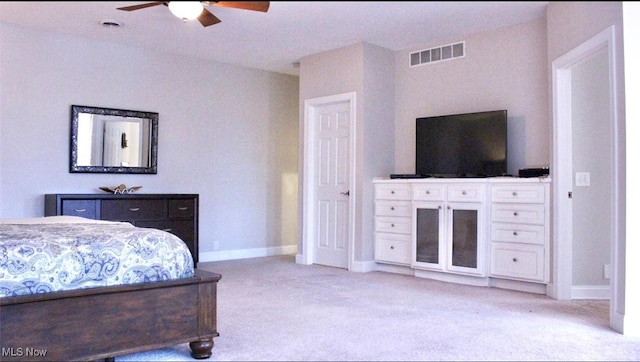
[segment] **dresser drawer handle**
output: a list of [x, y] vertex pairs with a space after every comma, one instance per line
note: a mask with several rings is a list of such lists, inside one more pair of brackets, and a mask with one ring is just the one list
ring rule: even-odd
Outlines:
[[140, 210], [140, 208], [138, 207], [134, 207], [136, 208], [129, 208], [129, 211], [136, 212]]
[[80, 209], [74, 209], [75, 212], [81, 213], [86, 212], [86, 209], [84, 208]]
[[167, 228], [165, 229], [161, 229], [164, 231], [169, 232], [173, 229], [171, 228]]
[[182, 207], [178, 207], [178, 210], [183, 211], [189, 210], [188, 209], [188, 207], [184, 206]]

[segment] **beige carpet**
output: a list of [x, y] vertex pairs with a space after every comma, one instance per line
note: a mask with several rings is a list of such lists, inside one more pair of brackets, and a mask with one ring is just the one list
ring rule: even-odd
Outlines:
[[[491, 288], [466, 286], [383, 272], [359, 273], [317, 265], [307, 266], [295, 264], [294, 256], [279, 256], [201, 264], [200, 268], [223, 274], [218, 288], [218, 330], [220, 335], [216, 340], [211, 361], [435, 361], [482, 360], [525, 361], [559, 360], [640, 361], [640, 339], [623, 336], [608, 328], [608, 301], [557, 301], [541, 295]], [[155, 361], [160, 360], [191, 361], [188, 346], [184, 344], [169, 348], [117, 357], [115, 361]]]

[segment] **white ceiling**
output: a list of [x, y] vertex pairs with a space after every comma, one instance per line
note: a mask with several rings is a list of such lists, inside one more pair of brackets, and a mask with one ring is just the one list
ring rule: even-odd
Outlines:
[[[297, 75], [299, 70], [292, 65], [305, 56], [362, 42], [366, 42], [396, 51], [422, 45], [439, 39], [485, 31], [494, 28], [526, 22], [545, 15], [546, 2], [410, 2], [398, 1], [390, 2], [294, 1], [271, 1], [268, 13], [212, 6], [206, 8], [221, 20], [220, 24], [204, 27], [196, 21], [184, 23], [173, 15], [164, 5], [128, 12], [115, 9], [119, 7], [146, 3], [142, 2], [52, 2], [44, 1], [22, 2], [1, 2], [0, 4], [0, 22], [36, 29], [154, 49], [182, 55], [282, 73]], [[101, 26], [102, 20], [115, 20], [123, 25], [116, 29]]]

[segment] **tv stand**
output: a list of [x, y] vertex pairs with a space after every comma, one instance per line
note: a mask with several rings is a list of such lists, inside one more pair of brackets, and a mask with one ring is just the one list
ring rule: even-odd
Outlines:
[[379, 270], [410, 274], [414, 276], [481, 286], [492, 286], [544, 294], [550, 279], [550, 178], [489, 177], [483, 178], [433, 178], [422, 179], [402, 179], [374, 178], [375, 200], [375, 259]]

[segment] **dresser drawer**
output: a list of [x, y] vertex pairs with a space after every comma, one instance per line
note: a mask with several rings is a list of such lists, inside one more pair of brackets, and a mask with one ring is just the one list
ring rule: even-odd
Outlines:
[[494, 243], [491, 244], [491, 261], [490, 274], [494, 276], [506, 277], [544, 282], [544, 248], [540, 246], [521, 245], [504, 243]]
[[380, 216], [388, 216], [407, 217], [411, 217], [412, 207], [410, 201], [390, 201], [376, 201], [375, 206], [375, 215]]
[[376, 217], [375, 222], [375, 230], [378, 232], [386, 232], [397, 233], [410, 234], [412, 227], [412, 218], [396, 217]]
[[470, 202], [484, 202], [485, 187], [483, 185], [467, 184], [450, 184], [447, 189], [447, 201]]
[[102, 200], [101, 205], [101, 218], [107, 220], [125, 220], [129, 221], [150, 219], [149, 220], [166, 218], [167, 213], [166, 208], [166, 199], [122, 199], [120, 200]]
[[376, 261], [387, 262], [398, 264], [409, 265], [411, 261], [411, 235], [407, 234], [376, 233], [375, 256]]
[[78, 216], [87, 218], [92, 219], [96, 219], [98, 218], [96, 202], [95, 200], [85, 200], [76, 199], [72, 200], [61, 200], [62, 211], [62, 215], [73, 216]]
[[441, 184], [414, 184], [412, 189], [413, 199], [423, 201], [444, 201], [445, 191], [445, 186]]
[[375, 184], [375, 199], [401, 200], [411, 200], [411, 184], [402, 184], [398, 183], [396, 184]]
[[544, 245], [546, 240], [545, 235], [545, 229], [543, 225], [512, 224], [504, 223], [492, 223], [491, 228], [491, 241], [511, 242]]
[[506, 204], [494, 203], [492, 206], [492, 216], [491, 218], [493, 222], [523, 223], [530, 224], [536, 224], [543, 225], [545, 221], [545, 206], [542, 204]]
[[193, 220], [141, 220], [134, 222], [134, 226], [158, 229], [174, 234], [184, 241], [194, 258], [198, 253], [196, 239], [197, 226], [195, 225]]
[[492, 201], [495, 202], [520, 203], [536, 203], [543, 204], [545, 200], [545, 189], [544, 185], [494, 185], [492, 188]]
[[196, 204], [194, 199], [168, 199], [168, 218], [193, 218], [195, 214]]

